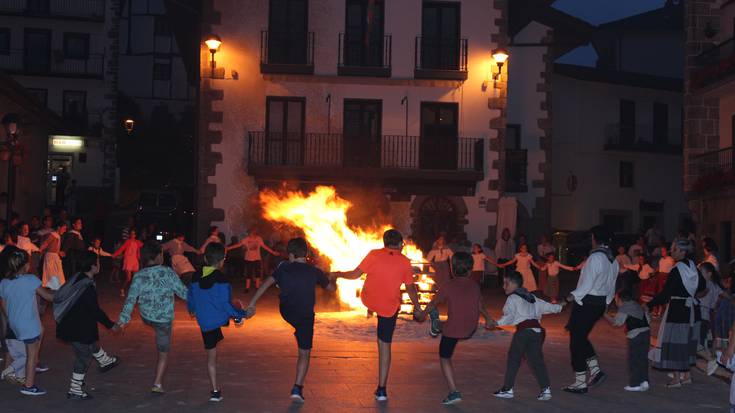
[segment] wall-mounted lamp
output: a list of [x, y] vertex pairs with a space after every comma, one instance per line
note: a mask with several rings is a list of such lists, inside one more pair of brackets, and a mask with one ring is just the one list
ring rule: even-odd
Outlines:
[[128, 118], [124, 120], [123, 125], [125, 129], [129, 136], [132, 133], [135, 125], [135, 121], [133, 119], [129, 118]]
[[211, 54], [211, 78], [215, 78], [215, 68], [216, 66], [215, 55], [218, 51], [222, 43], [220, 37], [214, 34], [210, 34], [204, 41], [209, 50]]
[[[507, 50], [503, 48], [498, 48], [492, 51], [492, 57], [496, 64], [498, 69], [496, 73], [492, 74], [493, 83], [494, 88], [497, 89], [497, 83], [502, 73], [502, 69], [505, 63], [508, 59], [509, 55]], [[489, 81], [485, 80], [482, 85], [482, 91], [484, 92], [487, 90]], [[489, 71], [492, 73], [492, 69]]]
[[493, 75], [493, 81], [497, 81], [501, 75], [502, 71], [502, 68], [509, 57], [507, 50], [503, 48], [498, 48], [493, 51], [492, 56], [498, 68], [498, 72]]

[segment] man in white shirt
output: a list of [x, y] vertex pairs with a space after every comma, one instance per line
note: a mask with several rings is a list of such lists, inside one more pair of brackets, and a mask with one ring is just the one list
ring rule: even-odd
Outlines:
[[575, 374], [575, 382], [562, 390], [572, 393], [588, 393], [588, 386], [592, 387], [603, 382], [606, 376], [599, 367], [596, 353], [588, 337], [596, 322], [603, 316], [608, 305], [614, 298], [616, 278], [619, 272], [619, 265], [612, 251], [609, 246], [612, 240], [612, 233], [602, 226], [596, 226], [591, 229], [593, 249], [583, 267], [578, 282], [577, 287], [567, 298], [567, 302], [574, 302], [567, 329], [570, 333], [570, 348], [572, 364]]

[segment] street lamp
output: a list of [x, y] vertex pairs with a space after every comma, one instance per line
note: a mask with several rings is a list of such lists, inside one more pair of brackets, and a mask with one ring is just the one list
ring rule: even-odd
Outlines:
[[8, 160], [7, 189], [6, 216], [6, 222], [10, 222], [15, 190], [15, 167], [22, 161], [21, 155], [17, 151], [18, 136], [20, 132], [19, 123], [19, 116], [15, 113], [9, 113], [2, 117], [2, 122], [6, 135], [6, 143], [10, 156]]
[[507, 50], [503, 48], [498, 48], [492, 51], [492, 56], [494, 61], [495, 61], [498, 68], [498, 72], [493, 76], [493, 80], [497, 81], [501, 75], [502, 71], [502, 68], [509, 57]]
[[124, 120], [124, 127], [128, 135], [130, 135], [133, 131], [135, 124], [135, 123], [134, 119], [130, 118], [128, 118]]
[[204, 41], [209, 50], [211, 54], [211, 78], [214, 79], [216, 74], [214, 74], [216, 65], [215, 59], [215, 55], [219, 49], [222, 43], [220, 37], [214, 34], [210, 34]]

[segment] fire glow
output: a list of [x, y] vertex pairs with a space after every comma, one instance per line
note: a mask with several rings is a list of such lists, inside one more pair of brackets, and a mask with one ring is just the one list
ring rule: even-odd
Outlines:
[[[300, 192], [287, 192], [280, 194], [266, 189], [259, 194], [264, 218], [274, 222], [283, 223], [300, 229], [311, 246], [318, 251], [320, 255], [329, 261], [330, 271], [349, 271], [357, 267], [362, 259], [370, 250], [383, 248], [382, 233], [391, 226], [381, 225], [374, 228], [362, 228], [350, 226], [347, 221], [347, 212], [352, 206], [350, 202], [338, 196], [334, 187], [320, 186], [307, 195]], [[353, 310], [365, 310], [359, 296], [364, 279], [350, 280], [338, 279], [337, 283], [340, 300]], [[422, 252], [414, 244], [406, 244], [402, 252], [423, 272], [424, 257]], [[430, 291], [433, 281], [424, 274], [420, 274], [418, 281], [418, 288], [423, 291]]]

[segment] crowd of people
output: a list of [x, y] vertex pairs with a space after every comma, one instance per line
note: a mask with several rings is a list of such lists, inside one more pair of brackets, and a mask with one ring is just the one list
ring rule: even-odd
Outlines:
[[[440, 336], [439, 351], [440, 366], [450, 391], [443, 402], [450, 405], [463, 400], [455, 380], [452, 358], [459, 342], [473, 337], [481, 314], [489, 331], [504, 325], [517, 329], [509, 345], [504, 384], [493, 394], [500, 398], [515, 398], [514, 385], [523, 358], [527, 361], [540, 387], [538, 401], [551, 400], [551, 385], [543, 354], [545, 330], [541, 323], [542, 315], [560, 313], [568, 304], [571, 308], [568, 324], [570, 357], [575, 380], [562, 390], [582, 395], [607, 379], [589, 335], [599, 319], [607, 318], [614, 326], [624, 327], [628, 343], [629, 391], [642, 392], [649, 390], [649, 367], [670, 371], [668, 387], [681, 387], [693, 383], [690, 371], [698, 355], [708, 360], [707, 371], [711, 374], [720, 366], [731, 369], [735, 343], [732, 339], [733, 297], [718, 269], [716, 244], [709, 238], [702, 239], [703, 260], [697, 265], [695, 242], [686, 234], [681, 234], [668, 246], [648, 243], [644, 236], [631, 246], [614, 246], [613, 234], [601, 226], [590, 229], [592, 249], [583, 261], [572, 266], [558, 262], [556, 249], [544, 236], [533, 255], [524, 239], [516, 243], [505, 229], [492, 254], [475, 244], [470, 252], [453, 251], [441, 235], [427, 254], [437, 290], [432, 302], [422, 307], [414, 281], [417, 270], [403, 253], [404, 238], [396, 229], [383, 234], [384, 248], [371, 251], [352, 271], [327, 273], [316, 267], [310, 259], [309, 246], [303, 238], [292, 238], [282, 250], [268, 246], [254, 229], [242, 240], [233, 239], [228, 246], [215, 226], [199, 249], [189, 245], [181, 233], [162, 243], [150, 229], [140, 238], [133, 221], [124, 227], [113, 253], [103, 251], [99, 237], [88, 243], [82, 235], [83, 219], [44, 218], [42, 226], [12, 220], [6, 229], [0, 257], [0, 336], [5, 362], [1, 378], [20, 384], [22, 395], [42, 395], [46, 392], [36, 384], [36, 373], [49, 370], [38, 358], [44, 335], [40, 317], [50, 307], [56, 326], [56, 337], [70, 345], [74, 358], [67, 398], [84, 401], [93, 397], [84, 389], [85, 375], [93, 359], [104, 373], [120, 365], [121, 358], [107, 353], [99, 343], [98, 324], [116, 333], [126, 328], [136, 305], [144, 323], [154, 331], [158, 358], [151, 393], [161, 395], [171, 346], [175, 296], [187, 301], [187, 308], [200, 327], [211, 387], [210, 401], [217, 402], [223, 399], [217, 376], [217, 345], [225, 338], [221, 329], [232, 321], [237, 325], [254, 316], [259, 299], [274, 285], [279, 287], [280, 314], [293, 327], [298, 351], [296, 375], [290, 398], [301, 403], [313, 345], [316, 285], [333, 292], [338, 278], [365, 278], [360, 297], [367, 309], [377, 315], [378, 371], [377, 401], [386, 401], [392, 342], [404, 289], [413, 304], [413, 317], [418, 323], [430, 318], [430, 335]], [[115, 322], [100, 307], [94, 278], [100, 271], [100, 257], [120, 258], [111, 271], [111, 281], [119, 284], [124, 303]], [[507, 298], [500, 317], [492, 318], [483, 301], [482, 288], [492, 284], [486, 276], [486, 263], [498, 268], [498, 282]], [[228, 254], [242, 251], [241, 276], [245, 278], [244, 290], [257, 289], [247, 305], [234, 299], [227, 271]], [[580, 272], [575, 288], [564, 298], [560, 297], [560, 271]], [[283, 259], [267, 277], [263, 277], [262, 250]], [[651, 321], [658, 316], [661, 320], [655, 345], [651, 345]], [[439, 319], [439, 305], [447, 305], [446, 320]], [[202, 265], [190, 260], [195, 255]]]

